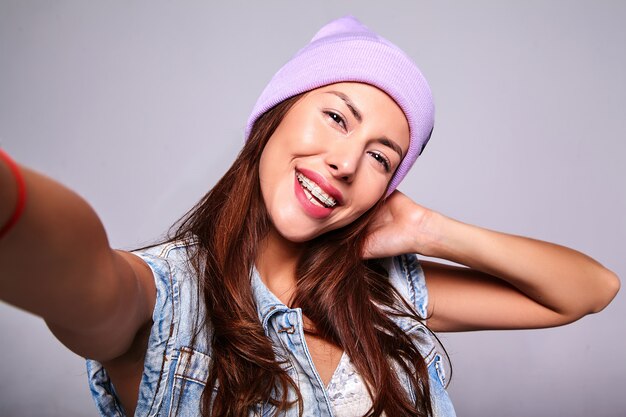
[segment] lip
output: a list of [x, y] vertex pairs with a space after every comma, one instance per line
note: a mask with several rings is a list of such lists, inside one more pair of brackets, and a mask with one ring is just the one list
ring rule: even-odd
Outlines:
[[336, 200], [338, 206], [343, 204], [343, 196], [341, 192], [330, 184], [322, 175], [314, 171], [303, 168], [296, 168], [296, 173], [299, 172], [306, 176], [318, 185], [325, 193], [329, 195]]
[[[307, 170], [296, 169], [294, 176], [294, 190], [296, 197], [307, 214], [312, 217], [319, 220], [327, 218], [340, 203], [342, 197], [340, 192], [326, 182], [325, 187], [317, 181], [321, 176], [313, 171]], [[298, 180], [298, 173], [301, 173], [311, 180], [317, 183], [323, 191], [332, 196], [337, 201], [337, 205], [333, 207], [322, 207], [312, 203], [307, 197], [302, 186]]]

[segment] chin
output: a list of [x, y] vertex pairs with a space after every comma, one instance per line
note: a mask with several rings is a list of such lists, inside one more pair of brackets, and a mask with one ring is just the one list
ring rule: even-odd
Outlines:
[[279, 223], [278, 227], [274, 222], [274, 228], [278, 234], [288, 241], [295, 243], [304, 243], [309, 241], [319, 236], [325, 232], [325, 231], [315, 228], [308, 230], [308, 228], [298, 227], [294, 226], [294, 222], [285, 227], [281, 227]]
[[323, 225], [316, 221], [313, 221], [302, 214], [296, 206], [285, 204], [280, 205], [276, 204], [267, 209], [268, 213], [274, 231], [283, 238], [294, 243], [303, 243], [311, 240], [325, 232]]

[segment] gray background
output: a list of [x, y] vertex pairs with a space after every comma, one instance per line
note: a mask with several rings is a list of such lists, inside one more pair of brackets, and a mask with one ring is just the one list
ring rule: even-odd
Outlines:
[[[420, 203], [462, 221], [494, 229], [556, 242], [583, 251], [626, 279], [624, 240], [626, 236], [626, 169], [622, 161], [626, 131], [626, 5], [618, 1], [434, 2], [327, 1], [201, 2], [0, 1], [0, 136], [4, 147], [20, 161], [52, 176], [83, 195], [100, 214], [114, 247], [129, 248], [152, 241], [193, 204], [225, 171], [241, 146], [244, 124], [254, 101], [273, 73], [327, 21], [350, 12], [407, 51], [419, 64], [432, 86], [437, 107], [436, 128], [428, 147], [400, 189]], [[455, 368], [450, 391], [459, 416], [626, 416], [626, 304], [624, 290], [605, 311], [563, 328], [529, 331], [487, 332], [442, 335]], [[40, 319], [0, 303], [0, 416], [95, 416], [82, 361], [55, 341]]]

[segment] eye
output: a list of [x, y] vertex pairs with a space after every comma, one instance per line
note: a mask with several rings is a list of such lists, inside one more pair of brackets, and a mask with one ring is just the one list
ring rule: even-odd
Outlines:
[[382, 165], [385, 170], [385, 172], [390, 172], [391, 166], [390, 162], [389, 161], [382, 153], [374, 151], [369, 151], [368, 153], [379, 163]]
[[341, 115], [332, 111], [324, 111], [325, 114], [329, 117], [336, 123], [340, 125], [343, 129], [347, 128], [345, 121]]

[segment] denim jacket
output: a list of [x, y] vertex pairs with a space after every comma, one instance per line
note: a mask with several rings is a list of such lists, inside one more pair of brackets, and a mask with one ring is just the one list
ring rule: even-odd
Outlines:
[[[153, 321], [140, 384], [135, 416], [165, 417], [170, 416], [186, 417], [199, 416], [200, 398], [208, 377], [211, 348], [208, 344], [211, 328], [196, 328], [198, 313], [204, 311], [199, 303], [197, 280], [188, 269], [186, 248], [184, 243], [167, 243], [137, 253], [153, 270], [157, 293]], [[284, 367], [288, 373], [299, 385], [303, 400], [303, 417], [332, 417], [333, 413], [327, 392], [314, 366], [304, 339], [302, 312], [300, 308], [289, 309], [266, 287], [254, 268], [251, 275], [251, 282], [260, 321], [275, 347], [286, 353], [287, 358]], [[445, 388], [446, 383], [442, 356], [436, 344], [423, 325], [407, 319], [395, 319], [402, 329], [413, 337], [428, 366], [433, 410], [436, 417], [456, 416]], [[391, 283], [422, 317], [426, 317], [427, 293], [423, 272], [415, 255], [409, 254], [386, 259], [386, 265]], [[102, 416], [126, 416], [106, 371], [101, 364], [93, 360], [87, 360], [88, 377], [92, 395]], [[273, 416], [273, 406], [260, 403], [250, 416]], [[285, 416], [292, 417], [300, 415], [295, 405]], [[405, 375], [399, 375], [401, 381], [406, 381], [407, 391], [410, 385]], [[200, 331], [192, 347], [192, 336]]]

